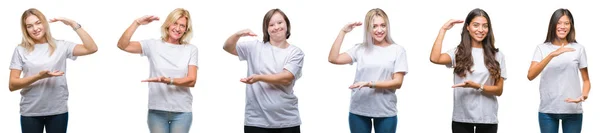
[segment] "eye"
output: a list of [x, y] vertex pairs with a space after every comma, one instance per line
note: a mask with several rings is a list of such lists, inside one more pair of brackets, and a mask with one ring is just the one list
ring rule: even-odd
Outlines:
[[34, 26], [30, 25], [27, 25], [26, 28], [32, 28]]

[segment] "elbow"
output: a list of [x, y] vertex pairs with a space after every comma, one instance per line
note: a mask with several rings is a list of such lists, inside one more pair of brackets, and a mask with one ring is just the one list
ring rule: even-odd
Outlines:
[[12, 92], [16, 90], [17, 90], [17, 88], [9, 84], [9, 91]]
[[530, 74], [528, 74], [527, 77], [528, 80], [531, 81], [536, 78]]
[[328, 62], [332, 64], [336, 64], [335, 60], [330, 58], [329, 57]]
[[282, 79], [281, 84], [287, 86], [292, 84], [292, 81], [290, 80], [283, 80]]
[[90, 49], [88, 50], [90, 54], [96, 53], [98, 50], [97, 46], [96, 48]]

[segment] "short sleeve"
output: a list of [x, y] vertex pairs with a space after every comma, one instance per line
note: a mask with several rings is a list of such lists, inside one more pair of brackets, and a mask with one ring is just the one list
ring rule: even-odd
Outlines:
[[408, 64], [406, 51], [403, 46], [402, 48], [401, 45], [399, 49], [397, 52], [398, 53], [395, 60], [394, 69], [394, 73], [400, 72], [404, 72], [405, 74], [405, 76], [408, 72]]
[[579, 57], [579, 67], [580, 69], [588, 67], [587, 60], [587, 56], [585, 48], [582, 45], [580, 52], [581, 50]]
[[77, 58], [78, 57], [73, 55], [75, 48], [78, 44], [77, 44], [73, 42], [61, 40], [62, 41], [56, 41], [61, 44], [56, 44], [58, 45], [63, 45], [65, 47], [67, 56], [66, 57], [72, 60], [76, 60]]
[[148, 39], [144, 40], [141, 40], [140, 43], [142, 50], [141, 54], [139, 55], [144, 56], [150, 56], [152, 55], [152, 51], [153, 51], [151, 46], [153, 46], [155, 44], [156, 40], [152, 39]]
[[496, 59], [499, 63], [501, 71], [500, 69], [500, 75], [505, 81], [507, 78], [507, 74], [508, 76], [505, 62], [505, 57], [503, 53], [499, 51], [499, 52], [496, 53]]
[[537, 62], [541, 62], [543, 59], [544, 58], [542, 54], [541, 49], [539, 46], [537, 46], [535, 52], [534, 50], [534, 54], [532, 60], [532, 61]]
[[446, 52], [446, 54], [448, 54], [451, 59], [451, 63], [450, 64], [446, 64], [446, 67], [449, 68], [453, 68], [455, 65], [455, 54], [457, 49], [456, 47], [452, 49], [451, 49]]
[[18, 47], [14, 49], [13, 55], [11, 61], [10, 66], [9, 68], [11, 69], [22, 70], [23, 64], [24, 64], [22, 58], [21, 54], [22, 55], [21, 51], [19, 51], [19, 47]]
[[297, 49], [293, 51], [291, 57], [286, 63], [284, 66], [284, 69], [287, 70], [293, 74], [295, 79], [299, 79], [301, 76], [302, 75], [301, 72], [303, 66], [304, 54], [300, 49]]
[[356, 62], [357, 62], [358, 52], [359, 48], [363, 45], [359, 44], [356, 44], [356, 45], [346, 51], [346, 52], [350, 57], [352, 61], [349, 64], [351, 65]]
[[190, 45], [191, 49], [190, 58], [188, 65], [191, 65], [198, 66], [198, 51], [197, 47], [190, 44], [187, 45]]
[[254, 41], [248, 41], [238, 42], [236, 45], [236, 51], [238, 55], [240, 61], [242, 61], [247, 60], [251, 53], [250, 52], [254, 50], [256, 47], [256, 45], [261, 44], [261, 42], [257, 40], [252, 40]]

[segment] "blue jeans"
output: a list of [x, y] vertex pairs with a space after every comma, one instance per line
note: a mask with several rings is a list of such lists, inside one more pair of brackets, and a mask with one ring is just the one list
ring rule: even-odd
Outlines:
[[582, 129], [582, 119], [583, 115], [581, 114], [556, 114], [538, 113], [539, 119], [539, 124], [541, 132], [542, 133], [558, 133], [559, 125], [559, 120], [562, 120], [562, 125], [563, 133], [580, 133]]
[[397, 116], [389, 117], [370, 117], [358, 115], [351, 113], [349, 115], [349, 119], [350, 129], [351, 133], [371, 133], [372, 123], [373, 123], [375, 131], [375, 133], [394, 133], [396, 132], [397, 122]]
[[149, 110], [148, 113], [148, 120], [147, 122], [151, 133], [188, 133], [190, 129], [192, 121], [192, 112], [174, 112], [155, 110]]
[[46, 128], [46, 133], [66, 133], [67, 129], [68, 117], [68, 112], [66, 113], [61, 114], [46, 116], [21, 116], [21, 127], [22, 133], [43, 133], [44, 127]]

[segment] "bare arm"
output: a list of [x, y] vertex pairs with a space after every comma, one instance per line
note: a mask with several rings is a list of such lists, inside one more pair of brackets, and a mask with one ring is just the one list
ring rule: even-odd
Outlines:
[[49, 21], [51, 22], [58, 22], [58, 21], [62, 22], [67, 25], [72, 27], [76, 32], [80, 38], [82, 40], [83, 44], [76, 45], [76, 46], [73, 50], [73, 56], [82, 56], [91, 54], [95, 53], [98, 49], [96, 44], [95, 42], [89, 34], [82, 28], [80, 26], [78, 23], [70, 19], [64, 18], [54, 18]]
[[564, 44], [562, 47], [551, 53], [542, 60], [540, 62], [532, 61], [529, 69], [527, 77], [530, 81], [536, 78], [542, 71], [553, 58], [565, 52], [570, 52], [575, 50], [572, 48], [564, 48]]
[[[173, 85], [179, 86], [190, 87], [194, 87], [196, 83], [197, 71], [197, 66], [191, 65], [189, 65], [188, 68], [188, 73], [186, 77], [180, 78], [173, 78]], [[170, 83], [170, 79], [168, 79], [163, 82], [169, 84]]]
[[15, 69], [11, 69], [9, 81], [9, 89], [11, 92], [14, 91], [27, 87], [39, 80], [49, 77], [58, 76], [60, 76], [65, 73], [62, 72], [55, 71], [53, 72], [47, 71], [42, 71], [38, 74], [22, 78], [20, 77], [22, 71], [20, 70]]
[[432, 48], [430, 56], [430, 62], [431, 62], [435, 64], [445, 65], [453, 63], [449, 55], [445, 53], [441, 54], [442, 45], [445, 34], [447, 30], [451, 29], [454, 25], [459, 23], [463, 23], [463, 21], [461, 20], [449, 20], [449, 21], [444, 24], [444, 25], [440, 30]]
[[293, 74], [287, 70], [285, 70], [279, 73], [266, 75], [256, 75], [255, 79], [256, 77], [257, 81], [260, 81], [265, 82], [271, 84], [287, 85], [291, 84], [294, 79], [295, 78]]
[[131, 53], [138, 54], [142, 53], [142, 48], [140, 42], [136, 41], [130, 41], [133, 35], [137, 28], [141, 25], [145, 25], [153, 21], [159, 20], [159, 18], [155, 16], [145, 16], [135, 20], [126, 30], [122, 35], [119, 40], [117, 45], [119, 49]]
[[586, 100], [588, 97], [589, 93], [591, 89], [591, 84], [589, 78], [587, 67], [585, 68], [580, 69], [581, 76], [583, 81], [583, 91], [582, 95], [584, 99], [582, 100]]
[[373, 83], [372, 85], [370, 81], [367, 85], [367, 86], [371, 86], [375, 89], [400, 89], [402, 85], [404, 76], [406, 74], [403, 72], [396, 72], [398, 73], [394, 73], [393, 76], [392, 80], [382, 81], [373, 81]]
[[225, 51], [233, 55], [238, 56], [238, 54], [236, 48], [237, 43], [240, 38], [246, 36], [257, 36], [251, 30], [247, 29], [245, 29], [237, 32], [229, 37], [225, 42], [223, 48]]
[[331, 48], [329, 55], [328, 60], [330, 63], [339, 65], [348, 64], [352, 62], [352, 58], [346, 53], [341, 53], [340, 55], [340, 48], [346, 34], [347, 33], [351, 31], [354, 27], [362, 25], [362, 23], [358, 22], [353, 22], [355, 23], [350, 23], [345, 26], [344, 27], [339, 33]]

